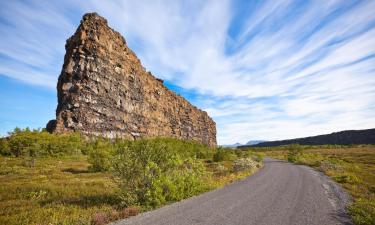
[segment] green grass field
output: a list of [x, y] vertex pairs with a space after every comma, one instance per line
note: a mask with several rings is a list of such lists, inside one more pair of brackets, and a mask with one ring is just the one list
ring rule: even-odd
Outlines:
[[349, 210], [356, 224], [375, 224], [375, 146], [301, 146], [297, 145], [269, 148], [254, 148], [245, 150], [211, 149], [194, 142], [186, 142], [173, 139], [156, 139], [132, 141], [118, 140], [112, 141], [103, 139], [86, 140], [78, 134], [62, 135], [53, 135], [42, 131], [16, 130], [6, 139], [0, 139], [0, 224], [13, 225], [23, 224], [27, 225], [82, 224], [102, 225], [114, 220], [124, 218], [217, 188], [252, 174], [260, 167], [263, 155], [307, 165], [323, 172], [342, 185], [353, 196], [354, 201]]
[[0, 219], [0, 224], [88, 224], [93, 214], [99, 211], [110, 211], [115, 209], [118, 198], [116, 193], [118, 189], [108, 173], [92, 173], [88, 171], [88, 165], [86, 157], [49, 158], [41, 158], [36, 160], [35, 167], [29, 167], [29, 160], [21, 158], [0, 157], [0, 206], [1, 210]]
[[[262, 152], [269, 157], [287, 160], [292, 158], [295, 163], [307, 165], [323, 172], [337, 182], [350, 193], [354, 200], [354, 203], [349, 207], [349, 211], [351, 214], [355, 224], [362, 225], [362, 224], [371, 225], [375, 224], [375, 146], [369, 146], [340, 147], [330, 146], [315, 146], [311, 147], [305, 146], [292, 146], [269, 148], [260, 148], [256, 150]], [[291, 157], [289, 152], [294, 150], [292, 149], [296, 147], [298, 152], [295, 158]]]
[[119, 139], [88, 138], [76, 133], [65, 134], [61, 135], [51, 134], [43, 130], [35, 130], [15, 128], [6, 138], [0, 138], [0, 223], [9, 225], [22, 224], [48, 225], [52, 224], [82, 224], [103, 225], [112, 221], [132, 216], [140, 212], [157, 208], [219, 187], [247, 176], [256, 171], [262, 164], [262, 158], [260, 154], [216, 148], [211, 148], [193, 141], [185, 141], [169, 138], [159, 138], [143, 139], [134, 141]]
[[[110, 172], [91, 172], [89, 169], [89, 164], [86, 156], [62, 157], [57, 158], [47, 157], [36, 159], [32, 168], [30, 158], [12, 157], [8, 157], [0, 156], [0, 224], [13, 225], [25, 224], [29, 225], [70, 224], [96, 224], [91, 222], [93, 217], [101, 213], [112, 214], [118, 214], [121, 209], [120, 191]], [[212, 162], [208, 161], [205, 165], [207, 169], [207, 175], [205, 179], [210, 190], [247, 176], [255, 171], [232, 172], [233, 161]]]

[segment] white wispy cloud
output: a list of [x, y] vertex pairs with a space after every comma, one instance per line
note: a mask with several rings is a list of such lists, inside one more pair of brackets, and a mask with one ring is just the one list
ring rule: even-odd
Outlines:
[[146, 68], [157, 76], [175, 83], [196, 96], [194, 103], [207, 110], [217, 123], [219, 144], [228, 144], [240, 141], [244, 143], [251, 139], [280, 139], [312, 135], [347, 129], [358, 129], [374, 127], [375, 123], [375, 38], [375, 26], [374, 1], [296, 1], [292, 0], [249, 2], [230, 1], [170, 1], [166, 0], [110, 1], [91, 0], [85, 1], [69, 1], [64, 2], [16, 1], [0, 3], [0, 28], [3, 32], [0, 43], [0, 74], [29, 83], [54, 88], [62, 64], [65, 39], [73, 33], [83, 12], [96, 11], [108, 19], [109, 24], [124, 35], [128, 44], [138, 55]]

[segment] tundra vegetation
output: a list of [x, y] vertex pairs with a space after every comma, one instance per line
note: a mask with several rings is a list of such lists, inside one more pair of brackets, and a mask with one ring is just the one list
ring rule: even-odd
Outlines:
[[354, 223], [358, 225], [371, 225], [375, 224], [375, 145], [361, 145], [349, 146], [329, 145], [313, 146], [291, 145], [285, 145], [287, 146], [273, 147], [249, 148], [250, 151], [261, 152], [269, 157], [276, 158], [299, 164], [307, 165], [326, 174], [339, 184], [350, 193], [354, 201], [348, 208]]
[[262, 166], [262, 153], [255, 153], [251, 151], [233, 150], [221, 148], [210, 148], [192, 141], [184, 141], [167, 138], [160, 138], [131, 141], [118, 139], [110, 140], [101, 138], [89, 139], [75, 133], [63, 135], [57, 135], [39, 130], [20, 129], [16, 128], [7, 138], [0, 138], [0, 223], [9, 225], [16, 224], [105, 224], [118, 219], [124, 218], [205, 192], [219, 187], [250, 175]]

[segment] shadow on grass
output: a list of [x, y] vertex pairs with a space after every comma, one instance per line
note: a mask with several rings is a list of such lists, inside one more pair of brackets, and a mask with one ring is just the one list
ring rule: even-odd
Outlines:
[[62, 172], [68, 172], [74, 174], [88, 173], [92, 172], [86, 169], [82, 169], [70, 168], [66, 168], [68, 169], [63, 169]]
[[271, 158], [265, 158], [264, 163], [271, 164], [292, 164], [286, 160], [283, 160]]
[[56, 204], [71, 205], [75, 205], [83, 208], [87, 208], [97, 206], [107, 205], [114, 206], [119, 206], [121, 202], [121, 200], [119, 196], [115, 194], [102, 194], [98, 195], [95, 195], [83, 196], [75, 198], [52, 199], [48, 199], [40, 202], [40, 205], [43, 206], [51, 204], [56, 205]]

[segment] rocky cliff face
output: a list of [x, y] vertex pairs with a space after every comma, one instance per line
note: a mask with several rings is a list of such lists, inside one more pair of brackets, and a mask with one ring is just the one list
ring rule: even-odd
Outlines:
[[89, 13], [84, 16], [75, 34], [66, 41], [66, 53], [62, 70], [58, 80], [57, 88], [58, 94], [58, 105], [56, 111], [56, 120], [51, 120], [47, 125], [47, 130], [56, 133], [64, 133], [74, 131], [78, 131], [88, 135], [104, 136], [111, 138], [118, 137], [131, 139], [160, 136], [165, 137], [173, 137], [188, 140], [195, 140], [212, 147], [216, 145], [216, 128], [215, 123], [206, 112], [200, 110], [181, 97], [169, 90], [163, 85], [163, 81], [154, 77], [151, 73], [146, 71], [137, 57], [127, 46], [125, 40], [119, 33], [108, 27], [106, 20], [95, 13]]

